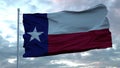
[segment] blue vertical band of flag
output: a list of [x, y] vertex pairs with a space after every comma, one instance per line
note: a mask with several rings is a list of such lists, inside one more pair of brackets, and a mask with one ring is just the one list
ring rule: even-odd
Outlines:
[[[36, 57], [40, 56], [44, 56], [48, 54], [48, 23], [47, 14], [23, 14], [23, 23], [25, 31], [25, 32], [23, 36], [24, 40], [24, 46], [23, 46], [25, 49], [25, 55], [24, 53], [23, 57], [37, 56]], [[37, 30], [37, 32], [42, 32], [44, 33], [39, 36], [39, 37], [41, 41], [39, 41], [35, 39], [30, 41], [31, 36], [28, 34], [26, 33], [28, 32], [32, 32], [34, 29], [35, 27]]]

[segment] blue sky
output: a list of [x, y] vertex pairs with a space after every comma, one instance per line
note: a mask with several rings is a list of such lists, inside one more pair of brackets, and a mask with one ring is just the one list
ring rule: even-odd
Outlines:
[[[16, 39], [17, 17], [17, 8], [20, 8], [20, 49], [20, 68], [119, 68], [120, 66], [120, 32], [119, 30], [120, 24], [119, 20], [120, 16], [120, 0], [67, 0], [69, 1], [65, 0], [0, 0], [0, 41], [0, 68], [16, 68]], [[28, 58], [26, 59], [22, 57], [23, 52], [24, 54], [23, 43], [22, 34], [23, 34], [22, 15], [24, 13], [43, 13], [48, 12], [48, 13], [52, 12], [56, 12], [66, 10], [75, 10], [80, 11], [94, 6], [101, 3], [104, 4], [107, 6], [107, 7], [109, 11], [107, 17], [109, 18], [110, 26], [110, 30], [112, 33], [112, 37], [113, 47], [111, 48], [95, 50], [91, 50], [86, 52], [79, 53], [63, 54], [54, 56], [50, 56], [35, 58]]]

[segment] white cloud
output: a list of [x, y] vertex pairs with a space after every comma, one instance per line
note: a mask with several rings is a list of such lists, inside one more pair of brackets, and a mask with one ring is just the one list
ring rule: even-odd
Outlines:
[[[16, 31], [10, 28], [10, 24], [3, 22], [5, 23], [1, 23], [1, 29], [2, 27], [1, 34], [0, 35], [5, 39], [9, 41], [10, 42], [16, 42], [16, 34], [15, 36], [16, 32]], [[1, 20], [1, 22], [2, 22], [2, 21]], [[13, 24], [13, 26], [14, 26], [14, 25]], [[8, 38], [8, 36], [9, 36], [9, 37]]]
[[[76, 62], [74, 61], [63, 59], [59, 60], [53, 60], [49, 63], [54, 64], [66, 65], [65, 66], [66, 67], [74, 67], [83, 66], [87, 66], [87, 64], [81, 63]], [[64, 66], [60, 66], [63, 67], [64, 67]]]
[[17, 59], [15, 58], [9, 58], [8, 61], [9, 63], [14, 64], [15, 64]]
[[87, 52], [85, 52], [81, 53], [81, 55], [82, 57], [91, 56], [91, 54]]
[[117, 45], [115, 44], [111, 45], [114, 47], [112, 47], [115, 51], [117, 49]]

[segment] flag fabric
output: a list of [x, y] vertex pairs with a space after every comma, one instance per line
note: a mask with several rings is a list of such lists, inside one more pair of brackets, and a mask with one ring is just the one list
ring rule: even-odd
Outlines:
[[24, 40], [24, 44], [25, 52], [23, 56], [24, 57], [37, 57], [53, 55], [59, 54], [70, 53], [81, 52], [93, 49], [101, 49], [105, 48], [112, 47], [111, 34], [110, 30], [109, 29], [109, 24], [108, 20], [106, 16], [107, 14], [107, 10], [105, 6], [103, 5], [98, 5], [94, 7], [87, 10], [81, 11], [63, 11], [52, 13], [41, 13], [27, 14], [23, 14], [23, 23], [25, 31], [24, 35], [23, 36]]

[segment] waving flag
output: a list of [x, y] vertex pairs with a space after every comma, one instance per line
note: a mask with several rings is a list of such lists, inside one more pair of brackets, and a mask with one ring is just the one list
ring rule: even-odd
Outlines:
[[25, 52], [23, 56], [24, 57], [36, 57], [52, 55], [60, 54], [65, 53], [69, 53], [80, 52], [89, 50], [94, 49], [100, 49], [105, 48], [112, 47], [111, 37], [111, 33], [109, 30], [109, 24], [108, 20], [106, 16], [107, 14], [107, 10], [105, 6], [103, 5], [99, 5], [87, 10], [81, 11], [64, 11], [53, 13], [42, 13], [28, 14], [24, 14], [23, 17], [23, 21], [25, 32], [23, 36], [24, 40], [24, 44]]

